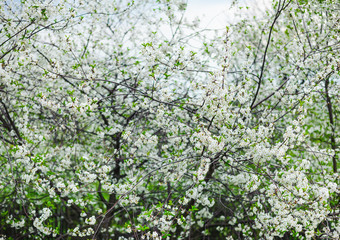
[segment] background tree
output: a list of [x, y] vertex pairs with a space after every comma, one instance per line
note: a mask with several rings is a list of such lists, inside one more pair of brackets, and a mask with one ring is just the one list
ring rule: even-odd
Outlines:
[[[28, 0], [19, 2], [4, 1], [1, 6], [1, 70], [0, 75], [1, 181], [0, 190], [1, 208], [0, 233], [9, 239], [167, 239], [223, 239], [284, 239], [339, 238], [339, 197], [337, 164], [339, 153], [338, 120], [339, 106], [339, 4], [331, 1], [273, 1], [273, 8], [260, 19], [243, 21], [210, 39], [192, 23], [185, 21], [186, 1], [44, 1]], [[193, 47], [193, 41], [201, 42], [201, 46]]]

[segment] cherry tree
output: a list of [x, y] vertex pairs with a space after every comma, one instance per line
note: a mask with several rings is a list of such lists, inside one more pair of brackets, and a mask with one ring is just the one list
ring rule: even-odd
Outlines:
[[1, 135], [0, 234], [3, 239], [204, 239], [337, 239], [340, 235], [339, 220], [339, 176], [338, 172], [339, 144], [338, 127], [339, 105], [339, 3], [329, 0], [296, 1], [278, 0], [263, 15], [231, 25], [211, 38], [206, 33], [210, 30], [198, 28], [199, 22], [188, 22], [185, 17], [186, 1], [153, 0], [133, 1], [110, 1], [77, 0], [41, 1], [36, 0], [16, 1], [7, 0], [0, 3], [0, 61], [0, 123]]

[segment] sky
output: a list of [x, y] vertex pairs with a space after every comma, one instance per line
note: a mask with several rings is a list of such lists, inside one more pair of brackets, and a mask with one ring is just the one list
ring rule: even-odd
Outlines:
[[[270, 0], [239, 0], [240, 6], [249, 6], [249, 9], [244, 8], [241, 10], [235, 7], [231, 8], [230, 7], [232, 0], [188, 0], [188, 4], [186, 14], [187, 20], [193, 20], [197, 17], [201, 18], [201, 23], [200, 27], [203, 28], [224, 29], [227, 24], [235, 23], [241, 19], [255, 14], [259, 14], [265, 10], [270, 2]], [[236, 18], [236, 12], [242, 15]]]

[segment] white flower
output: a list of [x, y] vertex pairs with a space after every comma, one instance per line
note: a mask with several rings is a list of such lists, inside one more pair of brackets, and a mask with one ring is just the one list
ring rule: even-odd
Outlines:
[[318, 195], [321, 199], [326, 200], [329, 198], [329, 192], [327, 188], [323, 187], [319, 189], [318, 194]]
[[91, 217], [86, 219], [85, 222], [86, 223], [90, 225], [94, 225], [96, 222], [95, 216], [93, 216]]
[[131, 226], [129, 225], [126, 230], [127, 233], [131, 233], [132, 231]]
[[327, 185], [330, 191], [331, 192], [335, 192], [337, 188], [337, 184], [333, 182], [329, 182], [328, 185]]
[[71, 206], [72, 202], [73, 204], [73, 199], [69, 199], [67, 202], [67, 206]]

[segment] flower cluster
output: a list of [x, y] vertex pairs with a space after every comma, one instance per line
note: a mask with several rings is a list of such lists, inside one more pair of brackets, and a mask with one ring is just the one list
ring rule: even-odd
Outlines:
[[211, 34], [210, 30], [199, 28], [198, 21], [190, 22], [186, 19], [187, 0], [152, 0], [100, 1], [86, 0], [72, 1], [2, 0], [0, 7], [0, 238], [33, 239], [53, 238], [129, 239], [338, 239], [340, 234], [339, 221], [339, 134], [340, 99], [339, 73], [340, 69], [339, 4], [331, 0], [287, 1], [274, 0], [268, 11], [229, 25], [226, 29]]

